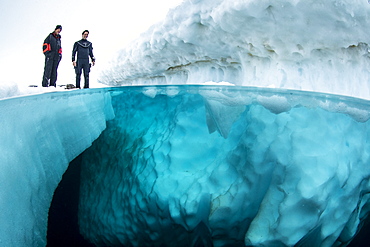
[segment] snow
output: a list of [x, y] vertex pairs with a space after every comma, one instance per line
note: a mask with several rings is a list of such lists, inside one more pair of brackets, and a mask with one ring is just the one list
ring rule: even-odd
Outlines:
[[111, 67], [102, 74], [99, 81], [109, 85], [121, 85], [202, 84], [209, 81], [218, 82], [226, 82], [241, 86], [255, 86], [294, 89], [339, 94], [370, 99], [369, 85], [370, 75], [369, 43], [370, 37], [367, 30], [370, 16], [370, 6], [367, 0], [328, 0], [318, 2], [314, 0], [247, 0], [206, 0], [200, 1], [188, 0], [170, 11], [163, 22], [155, 25], [130, 45], [119, 52]]
[[370, 134], [369, 39], [368, 29], [370, 5], [366, 0], [328, 0], [319, 2], [314, 0], [187, 0], [169, 12], [164, 21], [153, 26], [119, 54], [99, 80], [110, 86], [140, 85], [141, 86], [66, 91], [62, 88], [24, 88], [15, 83], [0, 83], [0, 170], [0, 244], [6, 246], [45, 246], [48, 209], [55, 189], [70, 161], [83, 152], [79, 215], [80, 232], [91, 242], [102, 246], [133, 245], [200, 245], [229, 246], [242, 245], [265, 246], [334, 246], [348, 244], [359, 230], [369, 213], [370, 169], [369, 138]]

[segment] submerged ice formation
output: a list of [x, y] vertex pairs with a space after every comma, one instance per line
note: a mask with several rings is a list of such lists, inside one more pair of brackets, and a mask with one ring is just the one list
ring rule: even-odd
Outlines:
[[0, 100], [1, 121], [0, 148], [1, 183], [0, 194], [0, 244], [6, 246], [45, 246], [48, 209], [55, 189], [70, 161], [86, 149], [83, 157], [79, 212], [80, 229], [85, 238], [99, 246], [136, 245], [165, 245], [188, 246], [192, 245], [237, 246], [249, 245], [318, 246], [346, 245], [358, 232], [369, 213], [370, 172], [368, 168], [369, 160], [370, 106], [368, 101], [341, 96], [285, 90], [222, 86], [158, 86], [154, 87], [129, 87], [50, 93], [4, 100]]
[[292, 246], [296, 244], [303, 246], [329, 246], [346, 245], [354, 236], [370, 211], [370, 168], [370, 147], [369, 102], [351, 98], [284, 90], [229, 87], [182, 86], [166, 86], [162, 87], [130, 87], [116, 88], [112, 95], [112, 102], [116, 117], [107, 123], [107, 128], [83, 155], [79, 213], [80, 230], [84, 237], [99, 246], [245, 246]]
[[163, 22], [155, 25], [129, 46], [120, 52], [110, 69], [105, 72], [99, 81], [111, 85], [162, 84], [196, 84], [208, 82], [228, 82], [236, 85], [284, 88], [340, 94], [370, 99], [369, 85], [370, 77], [369, 41], [368, 24], [370, 20], [370, 5], [367, 0], [328, 0], [324, 1], [306, 0], [185, 0], [181, 5], [170, 11]]
[[106, 127], [106, 121], [114, 118], [110, 94], [99, 90], [93, 91], [58, 93], [50, 93], [4, 100], [0, 100], [0, 197], [0, 246], [46, 246], [46, 240], [48, 212], [54, 191], [68, 166], [69, 162], [90, 146]]

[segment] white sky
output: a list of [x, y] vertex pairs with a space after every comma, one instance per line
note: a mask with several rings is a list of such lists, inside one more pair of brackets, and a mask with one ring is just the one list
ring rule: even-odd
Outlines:
[[59, 24], [64, 28], [61, 33], [62, 37], [63, 58], [59, 66], [57, 85], [75, 83], [75, 76], [71, 60], [72, 49], [74, 42], [80, 39], [83, 30], [88, 29], [90, 33], [88, 40], [92, 41], [96, 60], [96, 66], [92, 68], [90, 75], [90, 83], [93, 88], [102, 68], [106, 67], [117, 50], [123, 48], [154, 24], [164, 19], [168, 10], [180, 4], [182, 0], [99, 0], [0, 0], [0, 83], [15, 82], [22, 85], [36, 85], [41, 86], [44, 64], [44, 56], [42, 52], [42, 44], [47, 35], [54, 30], [55, 26]]

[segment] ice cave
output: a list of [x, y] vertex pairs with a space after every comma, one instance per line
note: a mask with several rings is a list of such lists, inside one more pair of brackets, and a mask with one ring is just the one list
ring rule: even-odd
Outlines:
[[0, 94], [7, 96], [0, 100], [0, 246], [48, 246], [48, 219], [54, 195], [67, 169], [78, 167], [78, 183], [69, 196], [77, 195], [76, 218], [79, 234], [93, 246], [363, 246], [367, 242], [370, 205], [370, 54], [368, 26], [370, 22], [370, 3], [365, 0], [328, 0], [319, 2], [314, 0], [185, 0], [181, 5], [169, 11], [163, 22], [156, 24], [131, 44], [118, 53], [110, 68], [105, 71], [98, 80], [107, 87], [26, 95], [16, 90]]

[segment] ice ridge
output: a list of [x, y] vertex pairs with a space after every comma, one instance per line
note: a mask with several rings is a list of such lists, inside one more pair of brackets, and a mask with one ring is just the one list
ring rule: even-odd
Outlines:
[[169, 12], [164, 21], [155, 25], [130, 45], [119, 53], [109, 69], [101, 76], [100, 81], [110, 85], [129, 85], [198, 84], [212, 81], [216, 83], [227, 82], [240, 86], [251, 86], [283, 88], [339, 94], [370, 99], [370, 92], [368, 82], [370, 80], [369, 37], [367, 30], [370, 13], [370, 4], [365, 0], [331, 0], [318, 2], [314, 0], [242, 1], [228, 0], [206, 1], [186, 0], [179, 6]]

